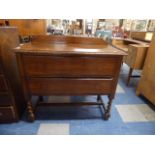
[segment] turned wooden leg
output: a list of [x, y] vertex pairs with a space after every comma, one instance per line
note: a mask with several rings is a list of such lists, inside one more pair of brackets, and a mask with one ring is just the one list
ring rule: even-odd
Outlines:
[[32, 105], [31, 101], [28, 101], [27, 106], [27, 111], [28, 117], [28, 121], [33, 122], [35, 119], [35, 115], [34, 114]]
[[112, 98], [109, 97], [109, 101], [105, 111], [104, 116], [103, 115], [104, 120], [108, 120], [110, 117], [111, 108], [112, 104]]
[[97, 97], [97, 101], [98, 103], [102, 103], [102, 107], [104, 111], [103, 115], [103, 119], [106, 120], [108, 120], [110, 116], [110, 114], [112, 103], [113, 96], [110, 95], [108, 96], [109, 100], [107, 104], [105, 104], [101, 96], [99, 94]]
[[132, 75], [133, 69], [131, 67], [128, 74], [128, 76], [126, 84], [128, 87], [130, 80], [130, 79]]

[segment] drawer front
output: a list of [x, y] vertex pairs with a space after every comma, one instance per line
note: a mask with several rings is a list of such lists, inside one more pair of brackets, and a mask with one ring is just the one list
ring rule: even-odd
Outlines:
[[6, 79], [5, 81], [4, 76], [0, 75], [0, 92], [4, 92], [8, 90], [7, 88]]
[[33, 79], [29, 79], [28, 84], [30, 92], [35, 95], [40, 95], [38, 94], [45, 95], [85, 95], [90, 95], [103, 94], [107, 94], [112, 92], [113, 80], [113, 79], [93, 78], [31, 78]]
[[15, 112], [13, 107], [11, 106], [7, 106], [9, 107], [0, 107], [0, 122], [10, 122], [15, 120], [16, 118]]
[[23, 58], [23, 62], [26, 74], [26, 75], [31, 76], [40, 76], [59, 77], [100, 77], [111, 76], [115, 75], [119, 68], [120, 62], [120, 58], [118, 57], [91, 57], [81, 56], [83, 57], [77, 56], [72, 57], [66, 56], [67, 57], [59, 56], [30, 56], [24, 55]]

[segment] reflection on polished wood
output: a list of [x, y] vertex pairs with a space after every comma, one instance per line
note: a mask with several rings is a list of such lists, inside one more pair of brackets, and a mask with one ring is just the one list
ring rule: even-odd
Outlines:
[[[99, 102], [103, 106], [104, 114], [104, 118], [107, 119], [110, 117], [110, 112], [112, 101], [114, 97], [118, 80], [120, 68], [123, 57], [125, 53], [108, 45], [106, 42], [101, 39], [95, 38], [76, 37], [66, 36], [32, 36], [32, 43], [25, 44], [14, 49], [18, 62], [20, 73], [22, 79], [23, 87], [27, 100], [28, 114], [31, 121], [33, 121], [35, 117], [31, 102], [31, 96], [36, 94], [40, 98], [38, 102], [43, 103], [43, 98], [40, 96], [49, 95], [97, 95], [97, 106]], [[108, 95], [110, 101], [105, 105], [100, 95]], [[64, 105], [70, 105], [69, 103]]]

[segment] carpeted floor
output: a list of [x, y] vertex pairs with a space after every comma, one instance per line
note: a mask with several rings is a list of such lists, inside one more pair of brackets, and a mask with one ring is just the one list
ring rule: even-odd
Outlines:
[[[113, 102], [111, 114], [111, 118], [107, 121], [102, 120], [102, 112], [98, 106], [86, 107], [88, 106], [82, 107], [68, 107], [56, 108], [58, 107], [50, 108], [41, 108], [37, 110], [36, 115], [36, 121], [32, 123], [26, 122], [24, 115], [22, 120], [16, 123], [8, 124], [0, 124], [0, 135], [18, 135], [45, 134], [56, 135], [60, 134], [67, 135], [111, 135], [145, 135], [143, 134], [151, 135], [155, 135], [155, 114], [154, 107], [149, 105], [151, 104], [143, 97], [138, 97], [135, 93], [137, 84], [139, 79], [132, 79], [128, 88], [125, 83], [127, 76], [128, 71], [128, 67], [124, 64], [121, 70], [119, 81], [115, 98]], [[96, 100], [96, 96], [84, 96], [86, 97], [80, 96], [73, 96], [69, 97], [69, 96], [60, 97], [50, 96], [47, 100], [58, 101], [72, 101], [79, 100], [77, 101], [88, 100], [92, 101]], [[134, 72], [134, 74], [139, 74], [139, 72]], [[105, 96], [102, 97], [106, 100]]]

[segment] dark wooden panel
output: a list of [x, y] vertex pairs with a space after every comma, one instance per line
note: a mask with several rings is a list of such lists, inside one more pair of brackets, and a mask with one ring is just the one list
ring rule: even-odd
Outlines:
[[[0, 68], [1, 69], [3, 69], [1, 73], [5, 79], [5, 80], [7, 83], [7, 87], [8, 89], [6, 93], [5, 91], [5, 84], [4, 79], [2, 80], [1, 78], [1, 86], [4, 86], [3, 88], [4, 92], [0, 93], [2, 95], [8, 96], [8, 97], [10, 101], [6, 103], [5, 101], [0, 103], [0, 107], [9, 103], [13, 107], [16, 112], [16, 117], [20, 116], [22, 113], [24, 109], [25, 103], [24, 97], [21, 86], [21, 82], [19, 77], [16, 59], [14, 52], [12, 52], [12, 48], [14, 48], [18, 46], [19, 44], [19, 38], [18, 31], [16, 27], [12, 27], [8, 26], [10, 27], [0, 27], [0, 64], [2, 65]], [[1, 95], [0, 97], [1, 100]]]
[[26, 75], [31, 76], [40, 76], [59, 77], [96, 77], [113, 76], [116, 74], [118, 66], [120, 62], [120, 58], [118, 57], [85, 57], [87, 56], [79, 57], [73, 57], [53, 56], [30, 56], [26, 55], [23, 57], [23, 61], [25, 69]]
[[8, 106], [12, 106], [12, 100], [11, 96], [7, 95], [2, 95], [0, 92], [0, 107], [1, 107], [5, 106], [4, 107]]
[[[0, 61], [0, 74], [2, 74], [2, 65]], [[0, 59], [1, 59], [1, 58], [0, 57]]]
[[3, 92], [8, 90], [6, 82], [3, 76], [1, 74], [0, 77], [0, 92]]
[[9, 107], [0, 107], [0, 122], [11, 122], [16, 120], [16, 115], [13, 107], [11, 106], [7, 106]]
[[110, 79], [106, 79], [96, 78], [97, 79], [91, 78], [31, 78], [33, 79], [29, 79], [28, 83], [30, 91], [33, 94], [49, 95], [53, 94], [62, 95], [60, 94], [67, 95], [88, 95], [95, 94], [93, 95], [100, 94], [106, 94], [111, 93], [113, 84], [112, 81], [114, 80]]

